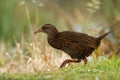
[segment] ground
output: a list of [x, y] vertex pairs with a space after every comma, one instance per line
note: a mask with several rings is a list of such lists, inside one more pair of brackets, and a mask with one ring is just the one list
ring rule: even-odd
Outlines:
[[75, 65], [73, 64], [69, 64], [71, 65], [65, 68], [59, 69], [61, 68], [56, 69], [56, 70], [44, 72], [24, 74], [10, 74], [8, 73], [0, 74], [0, 80], [120, 80], [120, 59], [118, 59], [118, 58], [114, 56], [115, 57], [110, 58], [110, 59], [102, 57], [103, 58], [98, 59], [94, 59], [94, 61], [92, 62], [90, 62], [86, 65], [85, 65], [81, 63]]

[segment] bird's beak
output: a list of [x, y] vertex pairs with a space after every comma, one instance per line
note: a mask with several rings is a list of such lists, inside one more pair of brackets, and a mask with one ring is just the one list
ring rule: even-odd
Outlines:
[[38, 30], [33, 33], [35, 34], [39, 32], [43, 32], [43, 30], [41, 29]]

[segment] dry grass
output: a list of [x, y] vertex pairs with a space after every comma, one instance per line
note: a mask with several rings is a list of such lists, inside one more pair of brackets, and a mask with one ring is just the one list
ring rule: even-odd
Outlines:
[[45, 71], [49, 71], [55, 69], [57, 69], [61, 63], [64, 59], [68, 58], [68, 56], [62, 52], [54, 49], [49, 46], [46, 42], [47, 41], [42, 42], [44, 41], [39, 38], [42, 37], [43, 37], [42, 39], [44, 39], [44, 37], [41, 35], [36, 35], [39, 36], [41, 37], [34, 37], [31, 39], [31, 42], [23, 42], [22, 44], [20, 43], [16, 43], [16, 47], [15, 45], [14, 49], [8, 51], [7, 46], [6, 48], [5, 44], [1, 43], [1, 49], [2, 49], [0, 57], [0, 62], [1, 66], [0, 68], [0, 72], [15, 73], [31, 73]]
[[[29, 41], [25, 41], [23, 37], [21, 37], [21, 41], [20, 43], [15, 40], [16, 44], [17, 45], [13, 48], [9, 48], [5, 43], [1, 42], [1, 50], [0, 54], [1, 52], [0, 59], [0, 72], [3, 73], [37, 73], [45, 71], [49, 71], [58, 69], [61, 63], [66, 59], [70, 58], [69, 56], [62, 51], [54, 49], [50, 46], [48, 45], [46, 37], [43, 36], [47, 36], [45, 34], [41, 33], [42, 34], [33, 35], [33, 34], [28, 37]], [[101, 55], [100, 53], [103, 53], [99, 49], [94, 52], [92, 56], [94, 57], [98, 56], [97, 57]], [[31, 33], [33, 33], [32, 31]], [[75, 64], [74, 65], [75, 67]]]
[[[68, 55], [64, 54], [64, 52], [56, 50], [49, 46], [46, 40], [46, 35], [42, 34], [38, 34], [35, 36], [33, 35], [34, 29], [32, 29], [31, 24], [30, 15], [31, 17], [28, 6], [27, 5], [23, 8], [25, 8], [26, 17], [28, 24], [28, 25], [30, 28], [29, 37], [26, 38], [29, 40], [25, 40], [25, 34], [22, 32], [21, 36], [21, 40], [20, 42], [16, 41], [15, 37], [14, 36], [14, 41], [16, 45], [14, 48], [10, 45], [9, 45], [4, 42], [0, 42], [0, 72], [3, 73], [37, 73], [44, 71], [49, 71], [53, 70], [58, 69], [58, 68], [62, 62], [63, 61], [69, 57]], [[51, 3], [50, 5], [53, 5], [53, 10], [57, 13], [55, 14], [59, 14], [59, 19], [63, 21], [64, 25], [76, 26], [79, 25], [80, 27], [81, 23], [87, 22], [85, 24], [90, 26], [87, 32], [94, 34], [97, 32], [97, 29], [93, 30], [88, 22], [93, 15], [95, 13], [90, 13], [91, 15], [91, 17], [86, 19], [84, 17], [78, 9], [75, 10], [74, 13], [75, 18], [74, 18], [66, 12], [55, 3]], [[37, 15], [39, 14], [41, 14], [37, 12], [39, 11], [34, 11], [36, 12], [36, 19], [35, 19], [37, 24], [35, 25], [38, 25], [38, 17]], [[98, 55], [97, 53], [98, 56], [100, 52], [101, 54], [101, 51], [97, 51]], [[73, 29], [72, 27], [68, 27], [68, 29]], [[99, 28], [98, 33], [100, 30]], [[25, 30], [21, 30], [23, 31]]]

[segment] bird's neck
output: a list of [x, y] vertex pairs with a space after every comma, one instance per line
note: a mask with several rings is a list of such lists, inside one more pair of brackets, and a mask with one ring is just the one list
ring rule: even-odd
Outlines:
[[57, 41], [57, 34], [58, 36], [59, 32], [52, 32], [50, 35], [49, 33], [47, 38], [48, 42], [52, 47], [57, 48], [59, 48], [55, 45]]
[[48, 34], [48, 40], [52, 40], [57, 36], [59, 32], [56, 30], [53, 31]]

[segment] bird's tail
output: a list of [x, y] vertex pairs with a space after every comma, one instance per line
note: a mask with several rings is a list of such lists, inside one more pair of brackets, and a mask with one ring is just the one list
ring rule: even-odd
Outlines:
[[97, 38], [99, 40], [101, 40], [105, 37], [110, 33], [112, 32], [110, 31], [102, 35]]

